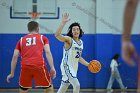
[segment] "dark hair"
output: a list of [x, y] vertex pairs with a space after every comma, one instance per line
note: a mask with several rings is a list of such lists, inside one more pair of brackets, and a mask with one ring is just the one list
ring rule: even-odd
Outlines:
[[119, 54], [115, 54], [112, 58], [112, 59], [117, 60], [118, 59], [120, 55]]
[[28, 31], [31, 32], [35, 30], [37, 30], [37, 29], [39, 25], [38, 23], [34, 21], [30, 21], [27, 26], [28, 26]]
[[80, 33], [79, 38], [81, 38], [84, 33], [81, 28], [79, 23], [75, 22], [73, 23], [69, 26], [67, 36], [73, 37], [72, 33], [72, 29], [74, 26], [78, 26], [80, 30]]

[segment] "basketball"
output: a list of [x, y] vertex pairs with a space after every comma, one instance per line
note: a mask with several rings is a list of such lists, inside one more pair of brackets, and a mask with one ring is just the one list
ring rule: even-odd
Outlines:
[[101, 65], [99, 61], [97, 60], [94, 60], [90, 61], [90, 62], [88, 66], [89, 71], [93, 73], [98, 73], [101, 69]]

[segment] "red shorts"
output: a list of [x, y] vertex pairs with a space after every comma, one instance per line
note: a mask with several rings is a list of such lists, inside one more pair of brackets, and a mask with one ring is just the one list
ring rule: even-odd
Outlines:
[[52, 83], [50, 75], [46, 67], [40, 67], [42, 68], [34, 67], [30, 67], [32, 66], [28, 67], [22, 67], [21, 69], [20, 76], [19, 85], [24, 88], [32, 88], [32, 81], [34, 80], [35, 87], [49, 87]]

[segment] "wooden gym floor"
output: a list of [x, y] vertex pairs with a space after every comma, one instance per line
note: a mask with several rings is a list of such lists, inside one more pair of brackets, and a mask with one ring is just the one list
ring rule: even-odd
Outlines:
[[[113, 92], [107, 92], [107, 90], [105, 89], [80, 89], [80, 93], [140, 93], [140, 92], [136, 92], [136, 89], [129, 89], [125, 90], [117, 89], [113, 89]], [[19, 90], [17, 89], [0, 89], [0, 93], [19, 93]], [[43, 90], [39, 89], [31, 89], [30, 88], [29, 93], [44, 93]], [[67, 89], [69, 90], [65, 93], [72, 93], [72, 89]], [[56, 88], [54, 93], [57, 93], [57, 89]]]

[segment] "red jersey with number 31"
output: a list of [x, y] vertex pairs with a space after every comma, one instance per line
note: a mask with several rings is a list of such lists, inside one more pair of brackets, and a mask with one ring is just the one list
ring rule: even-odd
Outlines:
[[27, 35], [21, 38], [18, 42], [16, 46], [16, 50], [17, 48], [20, 52], [21, 58], [21, 66], [35, 66], [39, 67], [46, 66], [46, 62], [44, 61], [43, 52], [44, 46], [45, 44], [49, 44], [49, 43], [48, 39], [44, 36], [40, 34], [30, 34], [28, 35]]

